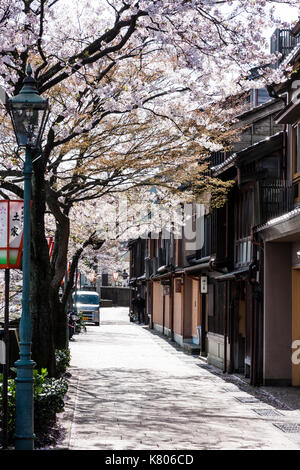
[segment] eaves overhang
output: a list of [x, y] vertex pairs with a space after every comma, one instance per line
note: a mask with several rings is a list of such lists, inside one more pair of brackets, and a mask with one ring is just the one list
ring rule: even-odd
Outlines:
[[297, 98], [296, 102], [291, 101], [280, 113], [276, 116], [275, 121], [276, 124], [293, 124], [297, 122], [300, 118], [300, 103], [298, 99]]
[[232, 280], [243, 277], [247, 275], [249, 271], [249, 266], [246, 266], [244, 267], [219, 276], [215, 277], [215, 280], [219, 281]]
[[239, 167], [247, 155], [247, 163], [249, 158], [261, 158], [268, 154], [273, 152], [280, 148], [283, 143], [283, 139], [284, 131], [280, 131], [272, 136], [268, 137], [249, 146], [237, 152], [232, 155], [222, 163], [211, 168], [211, 169], [215, 177], [233, 167]]
[[258, 226], [253, 229], [255, 233], [259, 235], [262, 239], [266, 241], [279, 240], [283, 240], [296, 234], [300, 234], [300, 207], [296, 207], [296, 208], [277, 217], [270, 220], [262, 225]]
[[244, 158], [247, 156], [247, 162], [254, 157], [255, 159], [262, 158], [267, 155], [281, 148], [283, 143], [283, 139], [284, 131], [281, 131], [275, 134], [257, 142], [250, 146], [237, 152], [237, 157], [236, 162], [238, 165], [243, 163]]

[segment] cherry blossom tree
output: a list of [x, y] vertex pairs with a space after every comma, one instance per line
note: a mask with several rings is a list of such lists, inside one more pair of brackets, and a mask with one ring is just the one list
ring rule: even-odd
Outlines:
[[[54, 355], [55, 341], [54, 328], [58, 290], [65, 272], [70, 234], [70, 212], [75, 204], [100, 198], [107, 194], [145, 185], [159, 184], [173, 192], [180, 186], [198, 181], [198, 195], [206, 188], [214, 193], [218, 184], [205, 173], [205, 159], [210, 151], [220, 149], [230, 141], [226, 124], [235, 112], [221, 105], [232, 94], [242, 96], [252, 85], [246, 78], [251, 67], [273, 61], [266, 51], [266, 42], [263, 33], [265, 27], [279, 24], [270, 5], [281, 4], [298, 5], [297, 0], [270, 2], [263, 1], [175, 0], [127, 0], [71, 1], [55, 0], [0, 0], [0, 34], [3, 39], [0, 51], [0, 83], [10, 96], [20, 91], [27, 63], [31, 62], [40, 93], [50, 97], [51, 113], [40, 158], [34, 163], [32, 221], [32, 275], [33, 355], [39, 367], [47, 367], [50, 374], [55, 374]], [[20, 171], [20, 155], [14, 151], [15, 144], [4, 107], [1, 111], [0, 195], [4, 197], [11, 192], [22, 198], [22, 177]], [[45, 214], [48, 208], [55, 218], [57, 251], [50, 266], [46, 239]], [[280, 80], [282, 72], [270, 69], [265, 80]]]

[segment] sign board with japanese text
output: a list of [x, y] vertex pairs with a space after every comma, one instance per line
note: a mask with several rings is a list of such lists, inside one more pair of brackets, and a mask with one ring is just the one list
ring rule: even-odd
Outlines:
[[0, 340], [0, 364], [6, 364], [6, 346], [4, 341], [2, 340]]
[[180, 277], [179, 279], [175, 279], [175, 292], [177, 293], [181, 293], [182, 285], [182, 280]]
[[23, 235], [24, 203], [22, 200], [0, 200], [0, 269], [5, 269], [12, 268], [19, 269], [21, 266], [21, 261], [23, 241]]
[[208, 291], [207, 276], [201, 276], [200, 279], [200, 288], [201, 294], [207, 294]]

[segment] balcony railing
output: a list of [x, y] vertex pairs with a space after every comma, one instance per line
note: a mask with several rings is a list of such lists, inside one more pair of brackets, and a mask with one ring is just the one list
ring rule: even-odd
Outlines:
[[215, 254], [217, 262], [221, 262], [225, 260], [227, 256], [227, 238], [226, 234], [229, 229], [227, 226], [226, 215], [226, 207], [224, 206], [217, 209], [213, 209], [211, 216], [211, 252]]
[[204, 258], [211, 255], [211, 217], [210, 215], [206, 215], [204, 219], [204, 229], [203, 244], [202, 248], [197, 250], [196, 253], [196, 258], [199, 259]]
[[225, 151], [216, 151], [218, 152], [213, 152], [211, 155], [211, 162], [210, 166], [213, 167], [214, 167], [222, 163], [224, 163], [225, 160], [231, 156], [233, 152], [231, 151], [223, 152]]
[[278, 52], [282, 54], [282, 57], [278, 60], [278, 64], [288, 56], [294, 48], [300, 41], [300, 37], [294, 37], [289, 29], [276, 29], [272, 37], [271, 42], [271, 53], [273, 54]]
[[276, 180], [274, 181], [260, 184], [260, 224], [264, 224], [269, 220], [276, 218], [292, 210], [293, 208], [293, 204], [292, 185], [286, 185], [280, 180]]

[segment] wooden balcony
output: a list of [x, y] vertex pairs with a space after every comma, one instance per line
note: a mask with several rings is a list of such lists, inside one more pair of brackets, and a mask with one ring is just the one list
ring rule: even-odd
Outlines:
[[276, 29], [272, 37], [270, 50], [271, 54], [280, 53], [282, 54], [282, 57], [278, 60], [277, 65], [285, 59], [292, 51], [296, 45], [300, 43], [300, 38], [296, 37], [291, 34], [291, 30], [287, 29]]
[[196, 251], [196, 257], [197, 259], [201, 259], [207, 257], [211, 255], [211, 217], [210, 215], [206, 215], [204, 219], [204, 237], [203, 244], [202, 248]]
[[293, 204], [292, 185], [286, 185], [280, 180], [275, 180], [271, 182], [261, 182], [259, 185], [260, 212], [259, 225], [261, 225], [272, 219], [276, 218], [292, 210], [293, 208]]
[[231, 152], [227, 151], [228, 152], [221, 151], [217, 151], [219, 152], [213, 152], [211, 155], [210, 160], [211, 158], [210, 165], [212, 168], [221, 164], [225, 162], [233, 153], [231, 150]]

